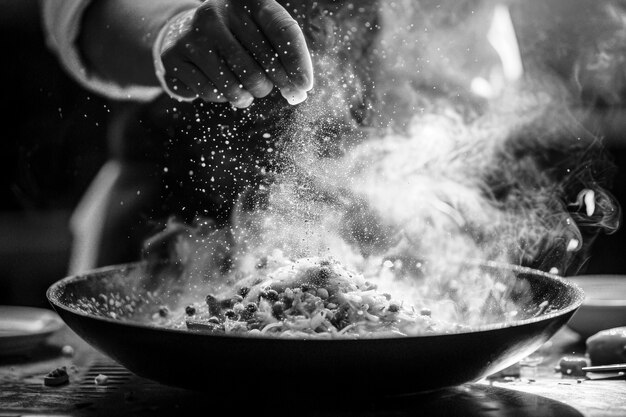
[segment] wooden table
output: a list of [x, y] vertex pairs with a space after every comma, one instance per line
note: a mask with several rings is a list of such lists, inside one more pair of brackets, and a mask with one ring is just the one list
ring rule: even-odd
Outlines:
[[[521, 367], [521, 377], [508, 380], [483, 381], [433, 393], [389, 398], [370, 398], [357, 400], [342, 400], [340, 386], [330, 385], [304, 399], [282, 398], [279, 386], [274, 398], [251, 399], [249, 393], [255, 383], [271, 383], [262, 376], [242, 375], [242, 386], [233, 388], [233, 398], [214, 398], [208, 393], [199, 393], [165, 386], [136, 376], [90, 347], [67, 328], [52, 337], [47, 345], [41, 347], [28, 358], [0, 358], [0, 417], [30, 415], [68, 416], [187, 415], [201, 411], [205, 414], [226, 408], [236, 415], [253, 412], [257, 415], [340, 416], [364, 415], [373, 416], [437, 415], [442, 416], [626, 416], [626, 381], [581, 381], [571, 378], [563, 378], [553, 370], [562, 354], [579, 353], [583, 347], [575, 334], [567, 329], [561, 331], [539, 351], [531, 357], [535, 362]], [[47, 387], [43, 385], [43, 375], [59, 366], [67, 366], [70, 374], [70, 383], [60, 387]], [[101, 373], [109, 377], [107, 385], [95, 385], [94, 378]], [[67, 345], [74, 347], [74, 355], [70, 357], [61, 355], [61, 348]]]

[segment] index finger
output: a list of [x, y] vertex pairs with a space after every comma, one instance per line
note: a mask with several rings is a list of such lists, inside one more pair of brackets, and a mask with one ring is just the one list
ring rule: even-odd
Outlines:
[[278, 55], [281, 63], [294, 85], [306, 91], [310, 90], [313, 85], [313, 69], [310, 55], [304, 35], [295, 19], [275, 0], [251, 0], [250, 4], [253, 18]]

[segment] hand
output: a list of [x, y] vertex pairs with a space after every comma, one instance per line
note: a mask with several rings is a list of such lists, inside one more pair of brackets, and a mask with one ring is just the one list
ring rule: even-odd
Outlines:
[[217, 102], [230, 102], [237, 107], [247, 107], [257, 98], [267, 96], [275, 85], [290, 103], [301, 101], [313, 84], [312, 64], [304, 36], [297, 23], [282, 6], [274, 0], [208, 0], [196, 9], [178, 16], [163, 29], [163, 37], [157, 42], [155, 59], [160, 58], [162, 65], [162, 81], [177, 96], [187, 99], [201, 98], [206, 101]]

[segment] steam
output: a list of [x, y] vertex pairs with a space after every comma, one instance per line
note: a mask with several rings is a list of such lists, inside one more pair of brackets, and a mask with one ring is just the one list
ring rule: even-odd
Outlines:
[[511, 17], [509, 8], [503, 4], [497, 4], [494, 9], [493, 17], [487, 37], [488, 41], [500, 57], [502, 65], [500, 72], [493, 68], [490, 82], [481, 77], [478, 77], [472, 80], [471, 89], [475, 94], [488, 98], [493, 98], [498, 96], [505, 87], [506, 83], [512, 83], [520, 80], [523, 75], [523, 65], [516, 34]]
[[[377, 281], [382, 286], [410, 297], [431, 300], [438, 313], [454, 319], [477, 323], [490, 299], [507, 291], [492, 279], [467, 266], [467, 260], [522, 265], [562, 274], [574, 273], [584, 264], [590, 244], [599, 232], [612, 232], [619, 226], [619, 210], [605, 188], [612, 176], [599, 140], [578, 122], [585, 116], [575, 110], [578, 99], [561, 79], [547, 71], [523, 71], [517, 43], [502, 43], [504, 39], [515, 40], [508, 8], [475, 1], [433, 3], [399, 0], [378, 11], [378, 21], [367, 11], [356, 12], [357, 5], [329, 6], [334, 11], [314, 13], [303, 5], [302, 17], [321, 16], [314, 27], [327, 29], [312, 42], [318, 83], [314, 92], [288, 121], [276, 150], [277, 167], [260, 186], [248, 188], [239, 198], [228, 230], [205, 222], [196, 228], [175, 226], [174, 255], [185, 277], [222, 284], [252, 273], [259, 262], [279, 249], [288, 258], [331, 257]], [[365, 71], [358, 65], [364, 57], [353, 55], [365, 28], [377, 28], [371, 51], [376, 60]], [[330, 47], [328, 31], [340, 41]], [[467, 48], [466, 38], [473, 49], [465, 54], [456, 54]], [[147, 247], [158, 247], [154, 238]], [[503, 74], [497, 83], [493, 73]]]

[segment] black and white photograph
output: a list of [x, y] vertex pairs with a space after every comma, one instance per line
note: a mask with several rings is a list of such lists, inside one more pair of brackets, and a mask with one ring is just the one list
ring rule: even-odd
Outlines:
[[626, 0], [0, 0], [0, 150], [0, 417], [46, 417], [222, 415], [324, 416], [626, 417], [626, 237], [622, 208], [626, 203]]

